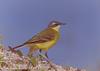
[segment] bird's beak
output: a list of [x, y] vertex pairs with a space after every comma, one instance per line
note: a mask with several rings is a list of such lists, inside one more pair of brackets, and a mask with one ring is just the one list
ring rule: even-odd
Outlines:
[[60, 25], [66, 25], [66, 23], [60, 23]]

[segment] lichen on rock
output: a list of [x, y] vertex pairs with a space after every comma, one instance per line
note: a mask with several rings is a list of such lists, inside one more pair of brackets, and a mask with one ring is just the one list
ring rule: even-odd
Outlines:
[[48, 63], [48, 61], [44, 60], [39, 58], [38, 56], [34, 58], [35, 57], [31, 58], [30, 58], [26, 56], [21, 56], [16, 53], [14, 53], [10, 51], [9, 51], [5, 48], [0, 48], [0, 71], [86, 71], [86, 70], [70, 67], [64, 67], [56, 64], [52, 62]]

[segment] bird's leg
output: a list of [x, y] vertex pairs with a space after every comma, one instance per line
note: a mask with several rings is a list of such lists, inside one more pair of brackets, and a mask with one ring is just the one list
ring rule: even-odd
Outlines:
[[55, 67], [49, 59], [47, 54], [47, 50], [45, 53], [45, 54], [44, 56], [41, 52], [43, 51], [40, 49], [39, 50], [40, 54], [39, 55], [43, 58], [49, 63], [51, 67], [55, 69], [55, 71], [57, 71], [56, 67]]
[[47, 52], [47, 50], [45, 53], [45, 55], [49, 60]]
[[43, 50], [39, 49], [39, 52], [42, 53], [42, 51]]
[[[45, 56], [48, 60], [48, 55], [46, 50], [45, 55]], [[39, 48], [39, 53], [42, 54], [42, 50], [40, 49]]]
[[31, 47], [29, 49], [28, 56], [31, 57], [32, 57], [34, 49]]
[[[51, 67], [56, 71], [57, 71], [56, 67], [52, 64], [51, 60], [48, 59], [47, 50], [45, 54], [46, 55], [44, 55], [40, 53], [39, 55], [47, 61], [50, 65], [50, 67]], [[41, 51], [40, 49], [39, 51]]]
[[42, 60], [44, 59], [42, 52], [41, 48], [40, 50], [39, 48], [39, 59]]

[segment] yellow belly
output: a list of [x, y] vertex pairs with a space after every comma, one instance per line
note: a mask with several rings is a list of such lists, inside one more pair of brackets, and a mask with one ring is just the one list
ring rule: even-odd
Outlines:
[[53, 46], [56, 42], [56, 40], [53, 40], [48, 42], [37, 44], [36, 45], [39, 49], [46, 50], [47, 50]]

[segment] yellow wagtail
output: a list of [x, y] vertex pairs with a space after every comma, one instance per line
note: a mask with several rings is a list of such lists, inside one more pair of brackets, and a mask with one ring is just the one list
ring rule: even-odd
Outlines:
[[9, 48], [13, 51], [14, 51], [14, 49], [21, 47], [25, 45], [27, 45], [29, 48], [29, 53], [27, 54], [32, 55], [33, 52], [39, 49], [41, 53], [41, 50], [45, 51], [45, 54], [48, 58], [47, 53], [48, 49], [52, 47], [58, 40], [60, 36], [60, 31], [59, 30], [62, 24], [63, 25], [66, 23], [62, 23], [57, 21], [51, 21], [46, 29], [45, 29], [36, 35], [34, 36], [30, 39], [24, 43], [20, 45], [13, 48]]

